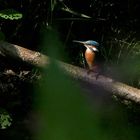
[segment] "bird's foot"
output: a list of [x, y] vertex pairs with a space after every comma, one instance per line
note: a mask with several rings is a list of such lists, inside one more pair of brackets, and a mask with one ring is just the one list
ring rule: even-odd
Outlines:
[[92, 71], [93, 74], [93, 70], [89, 69], [87, 72], [88, 76]]
[[92, 75], [92, 77], [95, 76], [96, 80], [97, 80], [100, 74], [100, 73], [95, 72], [95, 71], [90, 69], [90, 70], [87, 71], [87, 73], [88, 75], [92, 73], [91, 77]]

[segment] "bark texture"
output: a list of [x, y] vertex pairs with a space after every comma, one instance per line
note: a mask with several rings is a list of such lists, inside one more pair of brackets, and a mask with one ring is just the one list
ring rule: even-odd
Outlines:
[[[74, 79], [81, 80], [90, 84], [97, 85], [99, 85], [97, 86], [103, 88], [108, 91], [110, 92], [108, 93], [112, 93], [114, 94], [125, 98], [126, 99], [133, 101], [137, 103], [140, 103], [140, 89], [135, 88], [126, 84], [116, 81], [108, 77], [101, 75], [97, 78], [95, 73], [93, 73], [87, 74], [87, 71], [85, 69], [62, 62], [58, 61], [57, 62], [64, 71], [65, 72], [72, 76]], [[4, 56], [7, 58], [13, 58], [19, 60], [21, 60], [35, 66], [40, 67], [44, 67], [50, 63], [50, 58], [45, 55], [38, 52], [33, 51], [17, 45], [12, 44], [5, 42], [0, 42], [0, 55]]]

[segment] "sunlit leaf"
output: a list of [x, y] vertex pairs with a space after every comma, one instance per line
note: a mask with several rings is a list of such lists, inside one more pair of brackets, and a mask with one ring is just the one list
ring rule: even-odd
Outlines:
[[5, 129], [10, 126], [11, 126], [12, 119], [8, 112], [4, 109], [0, 108], [0, 129]]
[[17, 11], [13, 9], [4, 9], [6, 10], [1, 10], [0, 13], [0, 17], [6, 19], [12, 20], [16, 20], [21, 19], [23, 15], [21, 14], [23, 13], [20, 13]]

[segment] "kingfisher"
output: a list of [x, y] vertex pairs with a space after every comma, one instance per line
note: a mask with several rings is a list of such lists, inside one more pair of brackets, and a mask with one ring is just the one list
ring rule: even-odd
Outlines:
[[85, 41], [81, 41], [73, 40], [73, 42], [76, 42], [81, 44], [85, 46], [86, 48], [85, 54], [85, 58], [89, 68], [88, 73], [92, 71], [96, 72], [95, 68], [96, 70], [96, 68], [94, 64], [95, 60], [95, 56], [97, 52], [99, 52], [98, 46], [99, 48], [99, 43], [95, 41], [91, 40]]

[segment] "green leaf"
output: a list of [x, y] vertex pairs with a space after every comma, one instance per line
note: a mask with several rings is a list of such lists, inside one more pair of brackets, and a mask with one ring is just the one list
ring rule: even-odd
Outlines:
[[20, 13], [17, 11], [13, 9], [4, 9], [6, 10], [1, 10], [0, 13], [0, 17], [6, 19], [12, 20], [16, 20], [21, 19], [23, 15], [21, 14], [23, 13]]
[[10, 126], [11, 126], [12, 119], [8, 112], [4, 109], [0, 108], [0, 129], [5, 129]]

